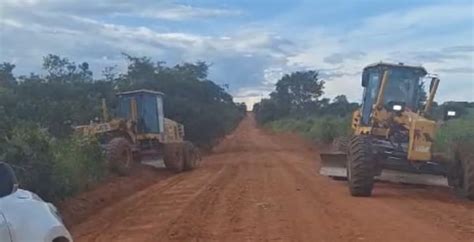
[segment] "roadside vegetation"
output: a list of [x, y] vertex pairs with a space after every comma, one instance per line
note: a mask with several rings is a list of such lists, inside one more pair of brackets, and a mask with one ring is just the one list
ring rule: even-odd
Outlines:
[[209, 148], [221, 137], [233, 130], [245, 114], [246, 108], [244, 104], [236, 104], [226, 90], [207, 78], [208, 66], [205, 62], [190, 63], [168, 66], [163, 62], [155, 62], [147, 57], [134, 57], [123, 54], [128, 66], [124, 73], [117, 72], [115, 67], [106, 68], [103, 72], [103, 77], [95, 80], [87, 62], [78, 64], [56, 55], [49, 55], [43, 58], [43, 74], [32, 73], [25, 76], [13, 76], [15, 65], [8, 63], [0, 64], [0, 160], [6, 161], [14, 167], [24, 188], [31, 190], [50, 200], [58, 200], [81, 191], [105, 177], [106, 173], [102, 151], [94, 137], [83, 137], [73, 133], [73, 126], [87, 123], [101, 116], [101, 99], [105, 98], [111, 113], [115, 110], [117, 92], [143, 88], [162, 92], [166, 94], [164, 104], [165, 116], [185, 125], [186, 138], [202, 148]]
[[309, 70], [311, 71], [295, 72], [284, 76], [277, 82], [275, 91], [270, 94], [270, 98], [261, 100], [263, 101], [254, 105], [253, 110], [255, 112], [257, 121], [262, 125], [278, 132], [296, 132], [307, 138], [317, 142], [328, 143], [332, 142], [335, 138], [342, 136], [347, 136], [350, 132], [350, 122], [352, 112], [358, 107], [358, 103], [352, 103], [348, 101], [345, 95], [341, 95], [337, 96], [332, 100], [323, 97], [325, 82], [318, 78], [318, 72]]
[[467, 152], [472, 152], [472, 147], [474, 147], [474, 103], [465, 103], [464, 106], [458, 107], [457, 109], [460, 113], [460, 117], [456, 119], [449, 120], [443, 123], [439, 129], [436, 136], [435, 144], [434, 148], [436, 152], [441, 152], [446, 153], [452, 156], [457, 149], [465, 150]]
[[327, 115], [322, 117], [312, 116], [296, 119], [298, 118], [285, 118], [267, 123], [265, 126], [276, 132], [289, 132], [289, 131], [297, 133], [306, 138], [312, 140], [316, 142], [325, 143], [329, 143], [338, 137], [346, 136], [350, 135], [350, 117], [340, 117], [329, 115]]

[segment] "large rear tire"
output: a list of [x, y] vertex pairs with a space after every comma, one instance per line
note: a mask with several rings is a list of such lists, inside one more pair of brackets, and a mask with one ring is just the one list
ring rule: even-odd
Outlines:
[[183, 171], [184, 170], [185, 158], [185, 150], [184, 143], [178, 142], [176, 143], [168, 143], [164, 145], [164, 161], [166, 168], [174, 172], [178, 173]]
[[129, 141], [125, 138], [121, 137], [116, 137], [109, 142], [106, 147], [106, 157], [109, 168], [120, 175], [129, 175], [134, 162], [133, 157], [131, 145]]
[[369, 136], [359, 135], [351, 138], [348, 155], [347, 166], [347, 172], [349, 189], [351, 196], [362, 197], [366, 197], [371, 196], [373, 188], [374, 181], [375, 167], [375, 161], [374, 156], [372, 153], [371, 140]]
[[470, 200], [474, 200], [474, 154], [464, 154], [456, 157], [456, 164], [454, 177], [452, 177], [452, 184], [457, 194]]
[[187, 141], [185, 142], [184, 143], [184, 170], [187, 171], [195, 169], [197, 167], [199, 160], [198, 156], [197, 149], [191, 142]]

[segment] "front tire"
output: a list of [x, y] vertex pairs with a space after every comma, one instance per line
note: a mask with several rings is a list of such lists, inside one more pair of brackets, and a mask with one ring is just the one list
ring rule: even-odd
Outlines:
[[351, 140], [349, 148], [347, 166], [347, 172], [349, 189], [351, 196], [362, 197], [366, 197], [371, 196], [373, 188], [374, 181], [375, 165], [375, 161], [374, 156], [372, 153], [371, 141], [370, 136], [360, 135], [358, 136], [354, 136]]
[[199, 160], [197, 148], [190, 142], [189, 141], [185, 141], [184, 146], [184, 170], [187, 171], [195, 169], [197, 167]]
[[184, 170], [185, 158], [185, 151], [184, 144], [179, 142], [175, 143], [168, 143], [164, 145], [164, 161], [166, 168], [174, 172], [178, 173], [183, 171]]
[[107, 145], [106, 150], [106, 157], [109, 168], [120, 175], [129, 175], [131, 169], [133, 165], [133, 157], [131, 145], [129, 141], [125, 138], [121, 137], [117, 137], [112, 139]]

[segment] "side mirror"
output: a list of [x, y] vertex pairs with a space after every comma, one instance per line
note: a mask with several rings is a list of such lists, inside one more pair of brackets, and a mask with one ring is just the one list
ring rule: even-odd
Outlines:
[[3, 197], [7, 196], [15, 192], [18, 188], [18, 181], [14, 172], [10, 165], [6, 163], [2, 162], [0, 162], [0, 198]]

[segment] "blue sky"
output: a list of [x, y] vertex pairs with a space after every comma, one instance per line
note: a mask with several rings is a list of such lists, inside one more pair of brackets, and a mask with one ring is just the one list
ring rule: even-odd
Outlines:
[[119, 69], [125, 68], [126, 63], [120, 53], [124, 52], [139, 56], [145, 55], [172, 64], [181, 62], [202, 60], [211, 63], [210, 78], [220, 84], [229, 84], [231, 92], [238, 101], [254, 102], [267, 95], [273, 88], [274, 83], [285, 73], [299, 70], [316, 69], [327, 83], [325, 93], [328, 98], [343, 93], [356, 102], [360, 99], [360, 71], [365, 65], [380, 61], [401, 62], [426, 66], [429, 72], [438, 74], [442, 80], [437, 101], [454, 100], [465, 100], [474, 101], [474, 4], [472, 0], [464, 1], [411, 0], [387, 1], [363, 0], [356, 1], [324, 0], [319, 1], [301, 0], [290, 1], [276, 0], [254, 0], [230, 1], [206, 0], [170, 1], [148, 0], [127, 1], [123, 0], [3, 0], [0, 4], [0, 60], [17, 64], [16, 74], [24, 74], [41, 71], [41, 58], [49, 53], [57, 54], [78, 62], [86, 61], [90, 63], [96, 77], [100, 76], [101, 70], [107, 66], [117, 65]]

